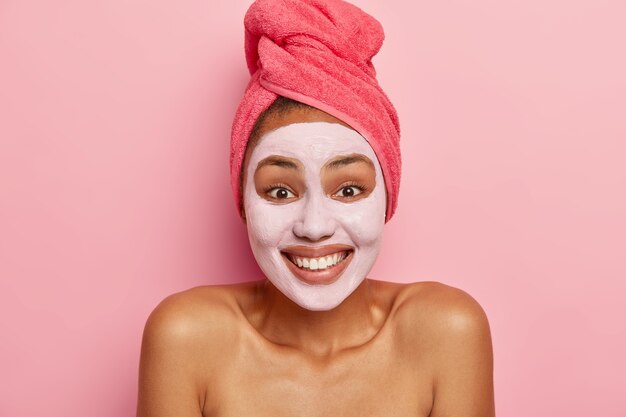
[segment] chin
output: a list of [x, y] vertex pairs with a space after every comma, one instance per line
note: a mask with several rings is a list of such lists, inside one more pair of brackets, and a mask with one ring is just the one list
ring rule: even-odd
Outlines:
[[361, 283], [364, 279], [352, 280], [345, 276], [332, 284], [326, 285], [311, 285], [301, 282], [294, 277], [288, 288], [284, 288], [278, 283], [273, 283], [284, 295], [300, 307], [310, 311], [329, 311], [334, 309], [341, 305], [354, 291]]
[[338, 301], [331, 303], [327, 303], [325, 299], [324, 302], [318, 303], [306, 301], [300, 303], [296, 301], [292, 300], [301, 307], [307, 310], [312, 311], [329, 311], [334, 309], [340, 305], [345, 299], [345, 298]]

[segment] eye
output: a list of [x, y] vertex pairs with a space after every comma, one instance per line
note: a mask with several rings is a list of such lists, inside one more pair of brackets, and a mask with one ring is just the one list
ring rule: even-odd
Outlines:
[[278, 200], [285, 199], [295, 197], [295, 194], [286, 188], [284, 187], [274, 187], [267, 191], [267, 193], [271, 198], [276, 199], [280, 199]]
[[361, 187], [354, 185], [349, 185], [342, 187], [337, 194], [340, 197], [351, 198], [356, 196], [362, 193], [363, 191]]

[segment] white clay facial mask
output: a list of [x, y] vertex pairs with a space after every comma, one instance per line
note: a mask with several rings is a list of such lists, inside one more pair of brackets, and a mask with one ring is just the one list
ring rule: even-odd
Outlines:
[[269, 132], [262, 136], [249, 158], [244, 191], [244, 207], [251, 248], [260, 267], [269, 280], [286, 296], [301, 307], [311, 310], [329, 310], [335, 308], [359, 286], [373, 266], [380, 249], [385, 218], [386, 198], [382, 171], [374, 152], [365, 139], [355, 131], [337, 123], [315, 122], [290, 124]]

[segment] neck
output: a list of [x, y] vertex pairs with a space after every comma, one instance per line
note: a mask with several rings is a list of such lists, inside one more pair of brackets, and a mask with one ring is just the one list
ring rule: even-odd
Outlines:
[[263, 307], [258, 330], [269, 340], [277, 344], [296, 348], [316, 356], [328, 356], [341, 351], [363, 345], [373, 338], [382, 326], [385, 315], [372, 290], [372, 283], [366, 278], [353, 293], [334, 309], [327, 311], [309, 311], [296, 304], [279, 291], [270, 281], [266, 280], [258, 286], [259, 303]]

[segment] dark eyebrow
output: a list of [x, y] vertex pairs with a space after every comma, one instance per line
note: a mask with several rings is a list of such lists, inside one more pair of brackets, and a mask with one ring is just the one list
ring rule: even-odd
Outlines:
[[352, 154], [350, 155], [341, 157], [327, 164], [324, 168], [331, 170], [339, 169], [350, 164], [357, 163], [362, 162], [360, 163], [365, 163], [369, 165], [373, 168], [374, 166], [373, 162], [367, 157], [361, 154]]
[[265, 166], [276, 166], [284, 168], [291, 169], [299, 171], [301, 170], [300, 166], [292, 160], [282, 157], [273, 155], [263, 159], [259, 163], [256, 169], [258, 170]]

